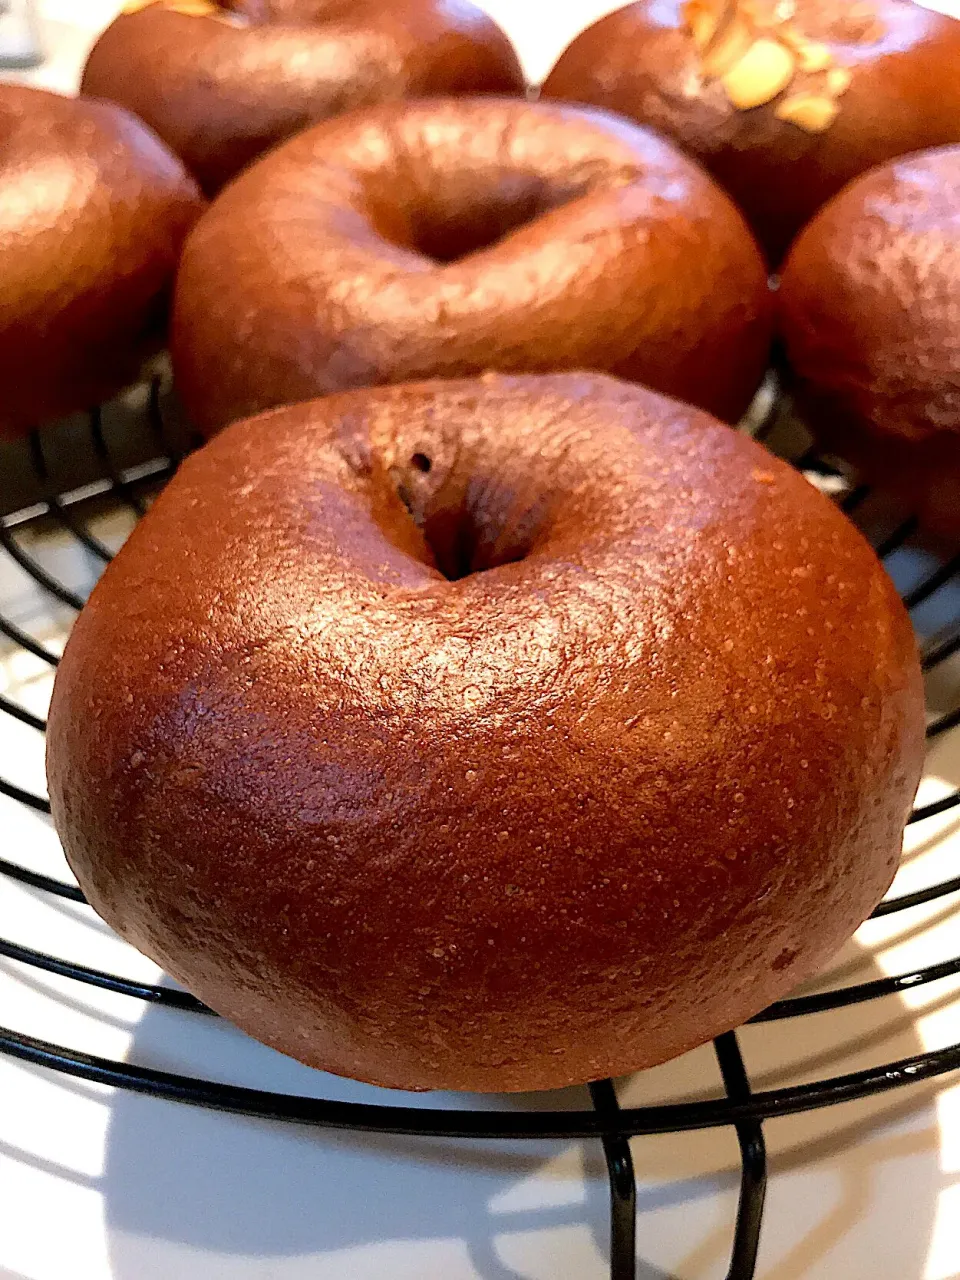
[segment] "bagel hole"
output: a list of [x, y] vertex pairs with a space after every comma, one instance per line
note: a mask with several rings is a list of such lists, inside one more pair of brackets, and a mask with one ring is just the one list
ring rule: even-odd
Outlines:
[[469, 509], [455, 507], [433, 511], [421, 526], [421, 531], [438, 570], [449, 581], [454, 582], [507, 564], [520, 562], [526, 557], [530, 549], [529, 545], [491, 537], [496, 531], [482, 527]]
[[408, 233], [411, 247], [420, 254], [440, 264], [449, 264], [494, 246], [512, 233], [534, 221], [550, 210], [566, 202], [572, 193], [552, 191], [543, 180], [524, 175], [521, 180], [503, 179], [495, 189], [469, 193], [469, 198], [422, 203], [412, 215]]
[[451, 582], [526, 559], [532, 553], [549, 523], [554, 494], [531, 483], [529, 476], [511, 466], [512, 459], [500, 460], [500, 465], [489, 467], [470, 454], [445, 456], [443, 452], [413, 446], [379, 473], [390, 494], [376, 486], [375, 518], [394, 545], [434, 568]]
[[[481, 509], [470, 489], [443, 493], [431, 492], [419, 478], [432, 470], [433, 462], [429, 456], [418, 452], [410, 456], [408, 473], [398, 467], [390, 472], [396, 494], [419, 533], [430, 564], [451, 582], [504, 565], [521, 561], [531, 552], [539, 517], [538, 511], [528, 511], [518, 519], [514, 517], [509, 500], [501, 511]], [[382, 525], [394, 543], [409, 552], [412, 545], [403, 531], [390, 521]]]
[[455, 262], [493, 246], [513, 232], [538, 218], [541, 210], [524, 207], [513, 209], [494, 210], [484, 209], [473, 211], [464, 218], [453, 221], [419, 219], [413, 231], [413, 245], [419, 253], [443, 265]]

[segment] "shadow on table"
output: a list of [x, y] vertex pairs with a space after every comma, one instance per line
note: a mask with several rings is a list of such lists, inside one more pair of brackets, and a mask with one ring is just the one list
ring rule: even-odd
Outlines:
[[[605, 1169], [597, 1142], [474, 1142], [330, 1133], [201, 1111], [122, 1093], [113, 1100], [103, 1181], [113, 1274], [121, 1280], [396, 1280], [599, 1280], [608, 1275], [608, 1201]], [[873, 1100], [770, 1123], [771, 1184], [759, 1274], [783, 1280], [844, 1276], [845, 1280], [922, 1280], [941, 1186], [933, 1088], [922, 1086]], [[712, 1280], [726, 1273], [740, 1170], [734, 1134], [721, 1130], [634, 1140], [639, 1190], [639, 1280]], [[578, 1109], [587, 1103], [584, 1089], [509, 1098], [398, 1095], [325, 1076], [270, 1051], [223, 1023], [150, 1007], [138, 1026], [129, 1056], [135, 1062], [263, 1088], [360, 1101], [501, 1108]], [[889, 999], [835, 1013], [746, 1029], [742, 1044], [756, 1089], [842, 1073], [922, 1051], [910, 1014], [900, 1000]], [[631, 1105], [715, 1094], [719, 1079], [712, 1051], [708, 1047], [620, 1084], [621, 1102]], [[865, 949], [851, 942], [839, 961], [864, 982], [882, 974]]]

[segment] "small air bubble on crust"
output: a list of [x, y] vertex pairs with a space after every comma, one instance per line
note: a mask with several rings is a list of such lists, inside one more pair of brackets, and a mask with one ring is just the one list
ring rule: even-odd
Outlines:
[[772, 963], [772, 969], [778, 972], [790, 966], [796, 959], [798, 955], [797, 951], [791, 948], [784, 948]]

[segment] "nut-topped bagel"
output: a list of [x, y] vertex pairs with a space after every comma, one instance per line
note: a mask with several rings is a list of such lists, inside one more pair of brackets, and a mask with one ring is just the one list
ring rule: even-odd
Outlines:
[[703, 163], [738, 201], [773, 262], [777, 264], [801, 226], [849, 181], [875, 165], [919, 149], [960, 141], [960, 21], [903, 0], [652, 0], [640, 0], [598, 21], [568, 47], [544, 85], [544, 95], [614, 109], [660, 132]]

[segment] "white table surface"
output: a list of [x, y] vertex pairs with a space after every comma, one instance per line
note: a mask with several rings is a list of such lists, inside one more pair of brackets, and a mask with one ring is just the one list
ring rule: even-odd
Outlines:
[[[334, 1135], [202, 1112], [75, 1082], [0, 1058], [0, 1280], [575, 1280], [603, 1280], [607, 1273], [607, 1187], [599, 1150], [592, 1143], [479, 1143]], [[960, 1276], [960, 1081], [950, 1078], [839, 1108], [766, 1124], [771, 1174], [759, 1273], [768, 1280], [947, 1280]], [[0, 1024], [87, 1051], [254, 1086], [346, 1099], [395, 1102], [398, 1096], [323, 1076], [266, 1049], [223, 1024], [159, 1009], [0, 961]], [[721, 1131], [633, 1141], [639, 1186], [639, 1280], [717, 1280], [725, 1274], [739, 1173], [735, 1138]], [[851, 1071], [960, 1041], [960, 979], [948, 979], [904, 995], [846, 1011], [746, 1030], [741, 1040], [756, 1089]], [[133, 977], [159, 981], [157, 969], [116, 939], [87, 909], [1, 881], [0, 935]], [[960, 953], [960, 898], [954, 897], [863, 927], [820, 984], [848, 983], [909, 970]], [[591, 0], [488, 0], [487, 6], [514, 38], [534, 80], [587, 21], [617, 6]], [[119, 7], [115, 0], [47, 0], [43, 36], [51, 57], [29, 80], [70, 90], [91, 39]], [[957, 873], [960, 818], [951, 813], [912, 828], [896, 889], [903, 893]], [[719, 1083], [711, 1052], [707, 1048], [622, 1085], [621, 1101], [637, 1103], [713, 1094]], [[0, 853], [53, 874], [67, 874], [48, 821], [0, 798]], [[0, 610], [54, 645], [63, 641], [70, 615], [52, 611], [24, 576], [0, 556]], [[44, 787], [40, 736], [0, 716], [0, 775], [40, 791]], [[42, 714], [51, 680], [40, 663], [0, 642], [0, 690]], [[919, 800], [934, 799], [960, 784], [960, 734], [933, 751]], [[47, 536], [35, 549], [69, 581], [90, 584], [94, 566], [65, 540]], [[526, 1099], [446, 1099], [450, 1105], [581, 1107], [584, 1090]], [[944, 710], [955, 704], [960, 679], [956, 672], [932, 690]], [[120, 515], [104, 520], [99, 532], [119, 544], [127, 526]], [[909, 555], [896, 566], [906, 581], [919, 568]], [[436, 1096], [409, 1102], [434, 1106]]]

